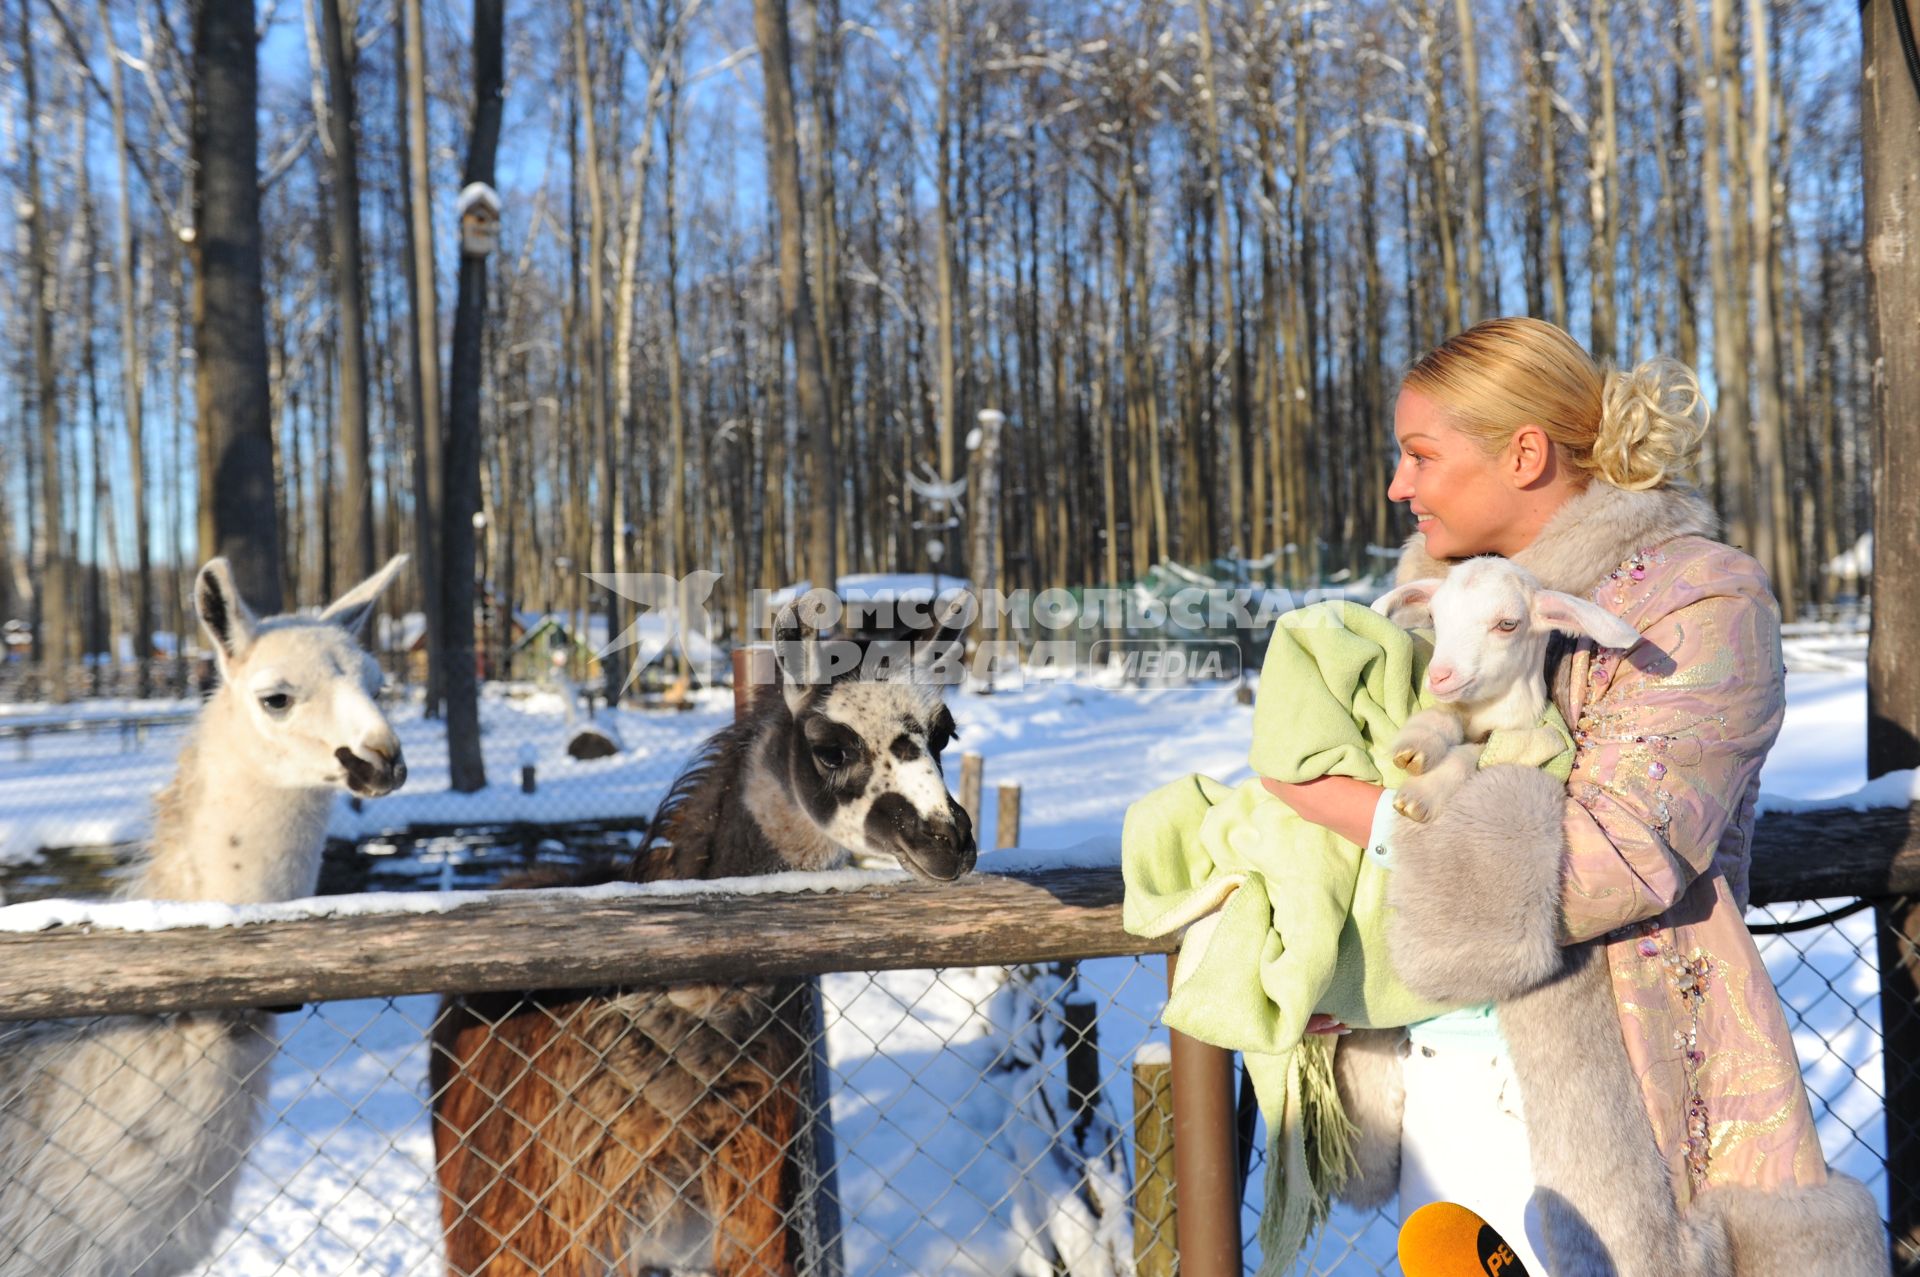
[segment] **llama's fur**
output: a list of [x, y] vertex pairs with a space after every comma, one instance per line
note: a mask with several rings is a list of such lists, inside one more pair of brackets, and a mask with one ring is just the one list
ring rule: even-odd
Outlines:
[[[0, 1277], [165, 1277], [197, 1265], [226, 1222], [237, 1173], [252, 1139], [275, 1041], [267, 1012], [243, 1011], [27, 1022], [0, 1026]], [[372, 701], [379, 671], [353, 638], [403, 559], [396, 560], [316, 617], [291, 616], [256, 622], [244, 608], [223, 559], [206, 565], [196, 584], [196, 609], [214, 647], [222, 679], [180, 756], [176, 780], [158, 797], [147, 861], [122, 894], [128, 897], [253, 903], [310, 894], [315, 887], [329, 809], [339, 788], [370, 796], [392, 791], [406, 776], [398, 742]]]
[[[809, 1002], [803, 984], [782, 983], [526, 992], [449, 999], [435, 1027], [430, 1076], [449, 1268], [455, 1274], [517, 1275], [675, 1269], [786, 1277], [801, 1258], [797, 1230], [787, 1213], [798, 1200]], [[637, 880], [715, 878], [837, 866], [854, 849], [892, 854], [922, 877], [949, 882], [974, 863], [972, 826], [941, 780], [939, 754], [954, 728], [936, 687], [910, 680], [848, 681], [811, 687], [791, 682], [713, 737], [673, 787], [626, 877]]]

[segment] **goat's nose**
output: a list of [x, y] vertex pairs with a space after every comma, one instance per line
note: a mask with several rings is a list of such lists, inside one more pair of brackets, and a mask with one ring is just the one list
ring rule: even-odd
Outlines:
[[1451, 664], [1435, 663], [1429, 666], [1427, 678], [1430, 686], [1438, 688], [1451, 683], [1455, 680], [1457, 672]]

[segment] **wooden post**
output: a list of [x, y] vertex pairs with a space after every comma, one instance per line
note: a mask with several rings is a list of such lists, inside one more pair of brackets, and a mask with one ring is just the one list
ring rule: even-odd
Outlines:
[[1133, 1067], [1134, 1128], [1135, 1144], [1134, 1243], [1136, 1277], [1174, 1277], [1178, 1267], [1174, 1190], [1174, 1147], [1172, 1135], [1172, 1087], [1170, 1058], [1164, 1044], [1151, 1042], [1136, 1051]]
[[997, 822], [995, 846], [1001, 848], [1017, 847], [1020, 839], [1020, 814], [1021, 786], [1016, 783], [1002, 783], [997, 788]]
[[[1238, 1167], [1233, 1142], [1235, 1104], [1233, 1053], [1170, 1030], [1170, 1044], [1176, 1211], [1179, 1222], [1177, 1241], [1181, 1277], [1236, 1277], [1243, 1271]], [[1170, 984], [1177, 955], [1168, 956]]]
[[[1912, 673], [1920, 659], [1920, 593], [1910, 586], [1920, 566], [1920, 278], [1920, 222], [1913, 211], [1920, 192], [1920, 90], [1910, 76], [1901, 45], [1913, 39], [1905, 5], [1896, 1], [1862, 6], [1862, 131], [1872, 408], [1878, 431], [1873, 488], [1872, 618], [1868, 662], [1867, 768], [1869, 777], [1920, 765], [1920, 681]], [[1883, 900], [1876, 909], [1881, 996], [1889, 1219], [1895, 1267], [1900, 1272], [1920, 1272], [1920, 968], [1920, 905], [1905, 897]]]
[[960, 804], [967, 813], [975, 830], [979, 831], [981, 827], [981, 801], [983, 770], [983, 760], [980, 754], [968, 752], [962, 755], [960, 790]]

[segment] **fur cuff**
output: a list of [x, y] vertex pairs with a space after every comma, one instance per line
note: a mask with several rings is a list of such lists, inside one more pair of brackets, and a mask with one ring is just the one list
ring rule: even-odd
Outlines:
[[1696, 1197], [1687, 1221], [1712, 1220], [1723, 1226], [1731, 1251], [1731, 1271], [1734, 1277], [1799, 1277], [1817, 1272], [1825, 1277], [1879, 1277], [1890, 1272], [1890, 1248], [1874, 1197], [1862, 1183], [1848, 1176], [1832, 1172], [1824, 1185], [1765, 1190], [1736, 1187], [1712, 1187]]
[[1433, 1001], [1475, 1004], [1511, 997], [1541, 984], [1561, 969], [1563, 956], [1558, 941], [1565, 839], [1562, 826], [1566, 797], [1565, 784], [1542, 770], [1502, 764], [1481, 770], [1457, 790], [1437, 817], [1425, 824], [1400, 819], [1393, 828], [1394, 867], [1388, 885], [1390, 950], [1398, 973], [1409, 989]]
[[1358, 1130], [1353, 1145], [1355, 1168], [1344, 1183], [1335, 1189], [1335, 1196], [1355, 1209], [1370, 1210], [1384, 1206], [1398, 1191], [1402, 1124], [1405, 1096], [1401, 1070], [1407, 1038], [1403, 1028], [1376, 1030], [1355, 1030], [1337, 1041], [1333, 1059], [1335, 1081], [1342, 1108]]

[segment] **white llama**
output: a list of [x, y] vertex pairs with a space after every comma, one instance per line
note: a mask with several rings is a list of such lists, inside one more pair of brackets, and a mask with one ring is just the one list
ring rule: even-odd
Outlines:
[[[0, 1277], [167, 1277], [199, 1264], [228, 1217], [235, 1180], [253, 1136], [274, 1046], [271, 1012], [250, 1010], [0, 1024]], [[194, 588], [197, 614], [215, 652], [221, 685], [204, 706], [171, 785], [158, 796], [148, 859], [122, 893], [130, 898], [258, 903], [309, 895], [315, 890], [328, 817], [338, 789], [379, 797], [399, 787], [407, 775], [399, 741], [375, 703], [379, 666], [356, 642], [379, 595], [405, 561], [401, 555], [316, 616], [288, 615], [257, 622], [237, 593], [224, 558], [203, 567]]]

